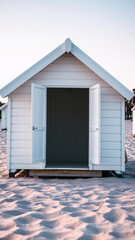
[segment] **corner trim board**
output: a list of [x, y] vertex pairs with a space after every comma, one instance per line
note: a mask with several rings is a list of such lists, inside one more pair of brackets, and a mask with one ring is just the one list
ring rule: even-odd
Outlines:
[[7, 115], [8, 113], [7, 122], [7, 169], [9, 170], [10, 169], [10, 165], [11, 161], [10, 162], [11, 153], [10, 155], [11, 149], [11, 97], [8, 97], [8, 110]]

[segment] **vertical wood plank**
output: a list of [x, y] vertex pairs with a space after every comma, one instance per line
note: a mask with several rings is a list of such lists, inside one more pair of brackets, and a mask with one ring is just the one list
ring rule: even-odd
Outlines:
[[11, 148], [11, 97], [9, 94], [8, 101], [8, 108], [7, 123], [7, 168], [9, 171], [10, 167], [10, 160], [11, 154], [10, 156]]
[[122, 131], [121, 138], [122, 138], [121, 141], [122, 145], [121, 148], [122, 146], [121, 157], [121, 165], [122, 171], [125, 171], [125, 100], [124, 98], [122, 102], [121, 103], [122, 111], [121, 115], [122, 113], [121, 124], [121, 133]]

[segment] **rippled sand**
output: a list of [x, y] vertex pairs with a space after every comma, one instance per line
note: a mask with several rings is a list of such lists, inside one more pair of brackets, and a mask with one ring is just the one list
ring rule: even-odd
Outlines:
[[[7, 178], [8, 174], [7, 170], [5, 169], [6, 155], [6, 137], [4, 132], [0, 132], [0, 160], [1, 166], [0, 173], [2, 178], [0, 178], [0, 239], [14, 240], [23, 239], [31, 240], [34, 239], [64, 239], [62, 240], [75, 239], [94, 240], [135, 239], [135, 178], [115, 178], [73, 179], [56, 179], [12, 178]], [[129, 140], [131, 128], [129, 121], [126, 125], [127, 129], [126, 142], [128, 158], [130, 157], [129, 164], [132, 172], [134, 165], [130, 164], [135, 161], [134, 149], [135, 149], [133, 136]]]
[[121, 179], [117, 178], [89, 179], [38, 179], [19, 178], [15, 179], [3, 179], [0, 183], [0, 239], [70, 239], [93, 239], [97, 240], [106, 239], [135, 239], [135, 179]]

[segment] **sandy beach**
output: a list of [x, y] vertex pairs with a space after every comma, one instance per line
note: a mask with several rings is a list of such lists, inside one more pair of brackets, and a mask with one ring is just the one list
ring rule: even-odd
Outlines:
[[132, 137], [131, 132], [131, 121], [126, 121], [126, 129], [125, 144], [128, 157], [128, 162], [126, 165], [126, 171], [123, 178], [119, 178], [113, 177], [109, 178], [69, 179], [61, 179], [21, 178], [8, 178], [8, 172], [6, 169], [6, 131], [0, 132], [0, 187], [0, 239], [14, 240], [23, 239], [31, 240], [34, 239], [61, 239], [66, 240], [70, 239], [99, 240], [105, 239], [109, 240], [120, 239], [135, 239], [135, 138]]

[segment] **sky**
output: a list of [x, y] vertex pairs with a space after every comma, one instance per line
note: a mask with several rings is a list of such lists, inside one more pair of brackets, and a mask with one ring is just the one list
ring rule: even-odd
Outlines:
[[72, 42], [76, 44], [82, 50], [129, 89], [132, 90], [135, 86], [135, 0], [0, 0], [0, 88], [3, 87], [59, 45], [64, 42], [66, 38], [70, 38]]

